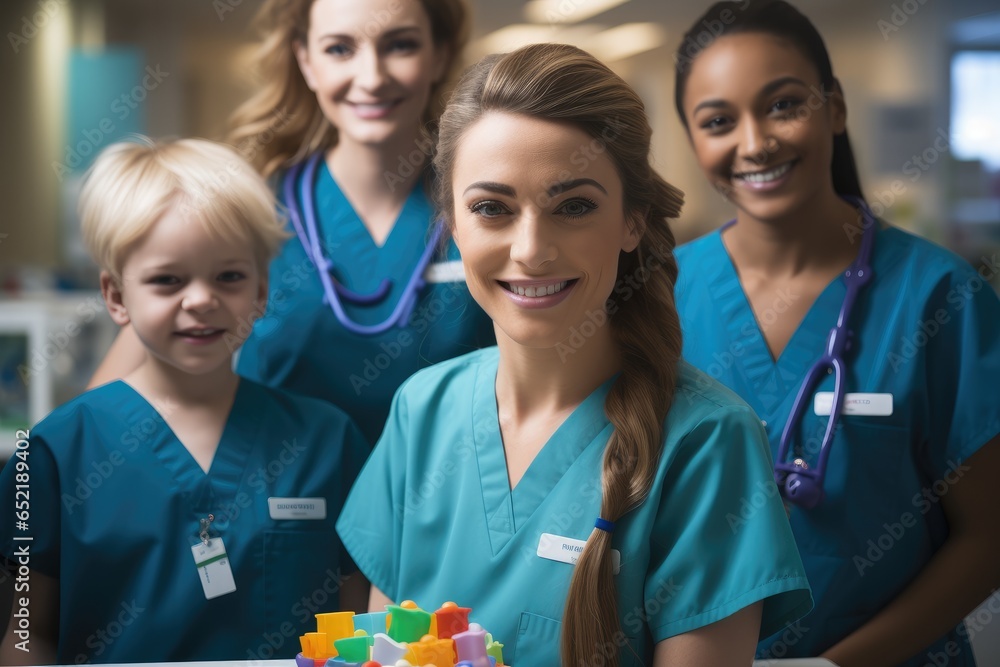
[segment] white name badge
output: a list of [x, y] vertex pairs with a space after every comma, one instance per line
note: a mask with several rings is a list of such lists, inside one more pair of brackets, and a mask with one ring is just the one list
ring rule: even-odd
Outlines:
[[294, 498], [270, 497], [268, 501], [270, 518], [276, 520], [323, 520], [327, 517], [326, 499], [321, 497]]
[[428, 283], [432, 284], [436, 283], [465, 282], [466, 279], [463, 265], [461, 260], [454, 260], [430, 264], [427, 268], [424, 274], [424, 280]]
[[[889, 416], [893, 414], [893, 395], [889, 393], [846, 393], [840, 414], [847, 415], [876, 416]], [[833, 403], [834, 392], [816, 392], [814, 399], [814, 413], [819, 416], [826, 416], [830, 415]]]
[[[542, 533], [540, 538], [537, 550], [537, 556], [551, 560], [575, 565], [586, 545], [586, 541], [546, 533]], [[619, 550], [611, 549], [613, 573], [618, 574], [620, 570], [620, 554]]]
[[199, 543], [191, 547], [193, 555], [206, 599], [212, 599], [235, 591], [236, 589], [229, 560], [222, 539], [216, 537], [209, 540], [209, 544]]

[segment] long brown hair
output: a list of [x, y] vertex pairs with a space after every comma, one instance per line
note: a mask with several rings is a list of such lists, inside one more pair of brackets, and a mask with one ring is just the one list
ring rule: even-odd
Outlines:
[[[623, 185], [624, 208], [629, 220], [640, 226], [641, 239], [636, 251], [619, 256], [618, 279], [634, 275], [644, 281], [641, 288], [609, 309], [611, 330], [622, 355], [622, 370], [607, 396], [604, 408], [614, 428], [603, 458], [601, 518], [614, 522], [644, 501], [651, 487], [663, 445], [663, 424], [673, 399], [681, 348], [680, 324], [673, 297], [678, 268], [672, 253], [675, 241], [666, 219], [678, 216], [684, 196], [650, 166], [650, 129], [641, 99], [620, 77], [591, 55], [575, 47], [556, 44], [531, 45], [508, 54], [489, 56], [465, 72], [440, 120], [438, 148], [433, 162], [437, 177], [435, 196], [440, 213], [449, 224], [454, 224], [452, 177], [456, 153], [463, 134], [484, 114], [492, 111], [514, 113], [573, 124], [601, 143], [616, 166]], [[610, 558], [611, 534], [594, 529], [575, 567], [565, 608], [561, 644], [562, 664], [577, 665], [597, 652], [607, 652], [605, 665], [617, 665], [620, 630], [616, 591]]]
[[[306, 42], [311, 8], [316, 0], [266, 0], [255, 18], [255, 24], [263, 36], [254, 60], [254, 67], [263, 83], [257, 92], [234, 112], [230, 120], [231, 130], [227, 138], [265, 177], [311, 153], [333, 147], [337, 141], [337, 130], [324, 116], [314, 93], [308, 87], [295, 58], [295, 44]], [[419, 0], [429, 20], [434, 44], [447, 50], [452, 71], [468, 38], [468, 12], [465, 0]], [[423, 120], [431, 131], [440, 112], [449, 77], [445, 77], [432, 87], [430, 101]]]

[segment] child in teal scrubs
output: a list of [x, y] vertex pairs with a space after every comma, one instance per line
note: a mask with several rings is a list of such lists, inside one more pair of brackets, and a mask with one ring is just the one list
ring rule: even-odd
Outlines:
[[[442, 105], [442, 92], [468, 34], [465, 0], [271, 0], [262, 6], [258, 21], [265, 34], [259, 54], [262, 89], [234, 115], [235, 129], [229, 138], [276, 187], [283, 204], [300, 216], [303, 235], [289, 240], [271, 265], [269, 306], [240, 352], [236, 371], [244, 377], [328, 401], [347, 411], [373, 445], [384, 426], [393, 392], [416, 370], [494, 342], [490, 321], [470, 297], [453, 242], [435, 243], [433, 211], [426, 192], [432, 181], [428, 165], [434, 142], [434, 122]], [[315, 173], [295, 168], [315, 160]], [[363, 304], [345, 292], [374, 299]], [[329, 274], [331, 286], [323, 287], [324, 272]], [[129, 346], [127, 334], [116, 347]], [[414, 279], [426, 281], [425, 286], [411, 285]]]
[[410, 598], [426, 609], [451, 599], [473, 608], [473, 617], [504, 644], [504, 662], [521, 667], [586, 664], [695, 666], [749, 663], [760, 632], [771, 633], [810, 609], [809, 591], [780, 500], [769, 489], [771, 464], [760, 423], [742, 400], [680, 360], [680, 326], [673, 305], [674, 241], [666, 219], [678, 216], [682, 196], [649, 165], [650, 131], [639, 96], [605, 65], [575, 47], [548, 43], [485, 59], [465, 74], [443, 116], [437, 157], [439, 207], [462, 254], [470, 291], [494, 322], [498, 345], [419, 371], [397, 391], [385, 431], [352, 491], [337, 527], [345, 546], [372, 584], [371, 609]]
[[[992, 489], [1000, 475], [1000, 402], [995, 386], [1000, 375], [1000, 302], [987, 280], [997, 270], [986, 261], [976, 269], [941, 247], [861, 213], [864, 202], [846, 132], [846, 103], [821, 37], [807, 18], [785, 2], [719, 2], [693, 25], [677, 54], [676, 105], [704, 174], [736, 207], [735, 222], [678, 250], [677, 305], [684, 335], [684, 357], [746, 399], [763, 421], [775, 459], [802, 381], [827, 348], [867, 233], [873, 242], [867, 273], [845, 326], [852, 331], [842, 373], [847, 399], [827, 448], [823, 445], [830, 407], [818, 408], [813, 400], [832, 397], [837, 374], [822, 371], [821, 382], [804, 390], [805, 412], [789, 429], [788, 462], [797, 457], [815, 471], [822, 449], [828, 452], [822, 498], [811, 508], [789, 502], [791, 524], [817, 603], [798, 631], [761, 642], [759, 658], [823, 655], [840, 665], [975, 665], [962, 618], [1000, 584], [996, 555], [1000, 540]], [[706, 26], [718, 26], [717, 35], [705, 37]]]
[[[232, 371], [232, 358], [267, 299], [267, 264], [285, 237], [271, 193], [262, 178], [231, 149], [197, 139], [165, 143], [127, 143], [110, 146], [95, 162], [84, 186], [80, 208], [85, 240], [102, 269], [100, 286], [115, 323], [130, 324], [146, 351], [145, 361], [125, 377], [89, 391], [57, 409], [34, 427], [0, 476], [0, 552], [26, 583], [14, 592], [13, 614], [27, 607], [30, 628], [11, 622], [2, 643], [2, 664], [102, 663], [254, 659], [295, 656], [299, 635], [313, 626], [313, 613], [364, 603], [367, 591], [336, 536], [333, 523], [369, 448], [346, 414], [321, 400], [299, 397], [240, 378]], [[15, 497], [25, 500], [23, 523], [14, 524]]]

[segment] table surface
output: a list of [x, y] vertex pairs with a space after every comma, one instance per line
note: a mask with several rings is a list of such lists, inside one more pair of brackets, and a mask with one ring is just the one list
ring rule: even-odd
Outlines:
[[[140, 664], [144, 667], [294, 667], [294, 660], [270, 660], [268, 661], [216, 661], [212, 662], [144, 663], [122, 663], [104, 666], [107, 667], [122, 667], [129, 665]], [[754, 661], [753, 667], [837, 667], [833, 662], [819, 658], [811, 658], [807, 659], [795, 659]]]

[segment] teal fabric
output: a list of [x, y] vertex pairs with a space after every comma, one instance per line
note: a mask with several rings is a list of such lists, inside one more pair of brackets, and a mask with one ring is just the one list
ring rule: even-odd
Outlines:
[[[948, 525], [939, 499], [964, 471], [963, 462], [1000, 431], [1000, 406], [995, 383], [1000, 374], [1000, 304], [994, 291], [971, 266], [947, 250], [890, 226], [877, 232], [872, 263], [874, 277], [858, 298], [851, 322], [855, 335], [847, 359], [846, 391], [893, 394], [894, 413], [887, 417], [842, 415], [828, 463], [825, 503], [813, 510], [791, 509], [790, 520], [816, 600], [816, 609], [795, 629], [760, 644], [761, 657], [815, 656], [866, 622], [898, 594], [921, 570], [947, 537]], [[676, 292], [687, 360], [731, 388], [749, 403], [765, 423], [773, 457], [802, 378], [824, 349], [828, 333], [835, 324], [846, 290], [842, 277], [833, 281], [818, 297], [776, 363], [772, 358], [757, 323], [718, 231], [676, 250], [681, 272]], [[975, 665], [964, 625], [959, 627], [904, 664], [919, 667], [942, 655], [951, 666]], [[828, 417], [816, 416], [810, 406], [798, 432], [807, 460], [815, 461]], [[794, 294], [777, 294], [774, 306], [762, 319], [773, 317]], [[980, 267], [984, 276], [996, 272], [996, 258]], [[818, 391], [833, 391], [833, 376], [823, 380]]]
[[[409, 323], [375, 336], [359, 336], [345, 329], [323, 299], [323, 290], [316, 269], [295, 236], [288, 241], [270, 267], [270, 292], [267, 312], [256, 323], [239, 356], [237, 371], [244, 377], [333, 403], [348, 413], [373, 445], [382, 430], [393, 394], [400, 384], [418, 369], [496, 342], [491, 321], [473, 300], [464, 281], [432, 284], [424, 288]], [[365, 294], [375, 292], [385, 277], [392, 280], [392, 288], [386, 300], [370, 306], [344, 305], [349, 316], [358, 324], [372, 325], [382, 322], [391, 314], [410, 279], [429, 238], [433, 209], [420, 184], [413, 190], [383, 246], [378, 247], [323, 162], [319, 170], [316, 189], [317, 223], [327, 257], [334, 263], [333, 275], [347, 288]], [[451, 241], [434, 258], [435, 263], [460, 259]]]
[[[471, 617], [505, 645], [504, 660], [519, 667], [557, 665], [560, 625], [573, 565], [536, 556], [543, 533], [586, 540], [600, 511], [602, 456], [613, 429], [602, 408], [612, 379], [584, 400], [546, 443], [512, 492], [509, 485], [497, 414], [495, 387], [499, 351], [491, 347], [419, 372], [398, 391], [385, 432], [351, 493], [337, 527], [346, 548], [370, 581], [396, 602], [409, 598], [430, 609], [449, 599], [473, 609]], [[622, 633], [628, 640], [621, 648], [623, 665], [650, 663], [654, 642], [719, 620], [756, 601], [764, 600], [764, 627], [768, 633], [802, 615], [811, 606], [808, 588], [781, 504], [773, 493], [766, 493], [771, 465], [760, 423], [737, 396], [683, 364], [674, 406], [666, 419], [664, 448], [648, 500], [616, 522], [612, 547], [621, 551], [621, 571], [616, 577]], [[759, 503], [752, 516], [736, 526], [743, 502]]]
[[[0, 525], [0, 550], [12, 563], [23, 542], [13, 540], [16, 535], [30, 534], [30, 569], [60, 580], [58, 663], [69, 664], [83, 661], [107, 663], [290, 658], [299, 650], [299, 635], [315, 628], [314, 612], [337, 609], [340, 578], [354, 569], [333, 528], [350, 485], [370, 449], [358, 430], [341, 411], [316, 399], [308, 399], [243, 380], [209, 471], [206, 475], [159, 414], [142, 396], [121, 380], [99, 387], [60, 407], [31, 430], [29, 450], [31, 517], [27, 534], [5, 520]], [[206, 601], [190, 546], [199, 543], [200, 519], [212, 513], [211, 536], [223, 538], [237, 591]], [[268, 511], [268, 497], [326, 498], [325, 520], [273, 520]], [[14, 465], [7, 465], [0, 476], [0, 512], [12, 517], [16, 481]]]

